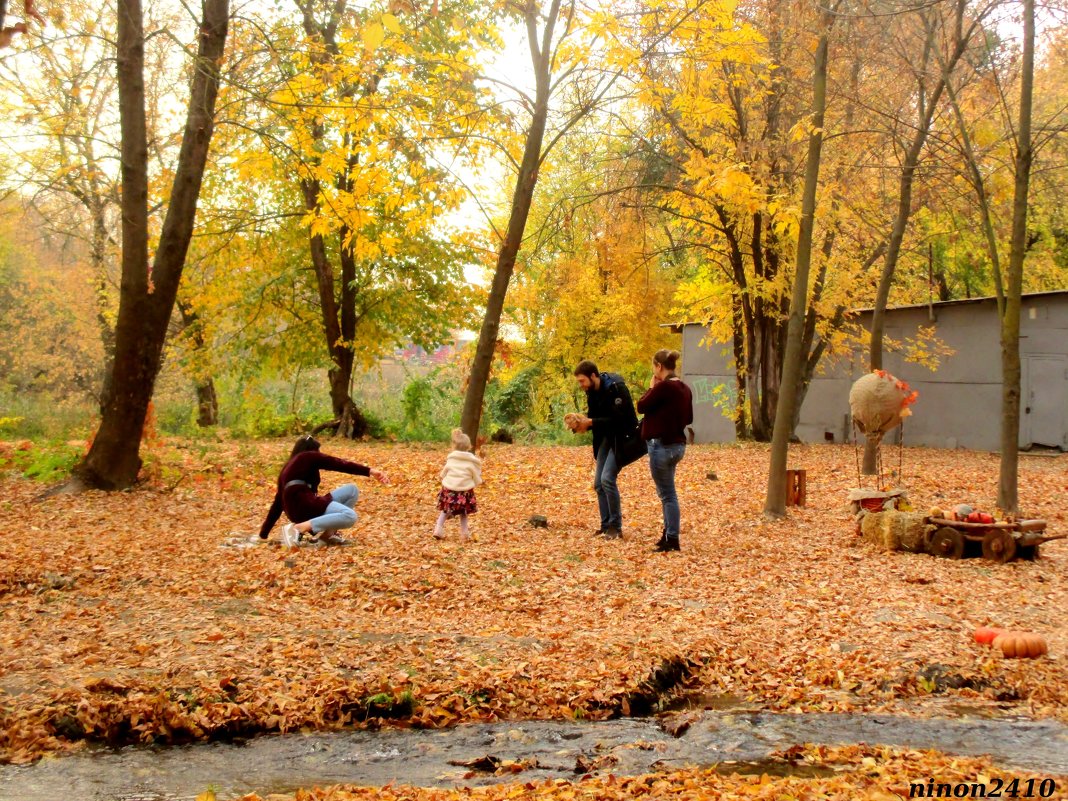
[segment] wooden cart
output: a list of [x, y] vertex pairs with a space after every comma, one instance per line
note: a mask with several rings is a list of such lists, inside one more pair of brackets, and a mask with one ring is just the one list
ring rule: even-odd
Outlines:
[[[973, 523], [934, 517], [926, 517], [924, 523], [935, 528], [926, 536], [927, 552], [935, 556], [954, 559], [962, 558], [965, 554], [968, 543], [980, 543], [982, 557], [998, 563], [1006, 563], [1018, 557], [1032, 559], [1038, 556], [1039, 545], [1049, 541], [1066, 538], [1066, 534], [1054, 535], [1046, 534], [1047, 523], [1043, 520], [1024, 520], [1015, 522]], [[971, 550], [978, 550], [974, 545]]]

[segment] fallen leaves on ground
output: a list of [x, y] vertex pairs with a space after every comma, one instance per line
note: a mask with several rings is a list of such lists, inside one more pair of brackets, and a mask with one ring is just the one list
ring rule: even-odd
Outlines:
[[[41, 485], [6, 474], [0, 489], [0, 759], [22, 763], [82, 741], [170, 743], [278, 731], [382, 724], [432, 727], [509, 718], [601, 718], [650, 711], [660, 695], [679, 687], [776, 709], [950, 713], [945, 704], [1013, 705], [1013, 712], [1068, 719], [1068, 544], [1050, 542], [1039, 561], [1002, 564], [877, 551], [857, 541], [845, 494], [857, 480], [852, 446], [798, 446], [791, 461], [808, 470], [808, 506], [773, 524], [761, 519], [767, 460], [766, 446], [690, 447], [677, 475], [683, 518], [682, 553], [650, 553], [661, 527], [660, 507], [644, 461], [622, 472], [625, 540], [608, 542], [591, 536], [598, 523], [589, 448], [493, 446], [486, 455], [473, 543], [461, 543], [453, 521], [444, 542], [431, 537], [443, 447], [330, 442], [328, 451], [385, 469], [395, 482], [385, 487], [362, 478], [354, 547], [287, 550], [277, 546], [221, 547], [234, 532], [255, 533], [268, 506], [289, 442], [221, 443], [168, 440], [152, 446], [153, 483], [131, 492], [60, 495], [40, 500]], [[997, 456], [973, 452], [906, 449], [906, 485], [915, 504], [970, 502], [985, 508], [996, 487]], [[1021, 459], [1020, 493], [1024, 510], [1060, 533], [1068, 524], [1068, 457]], [[1009, 661], [972, 641], [972, 629], [983, 624], [1040, 632], [1049, 640], [1050, 657]], [[548, 528], [530, 527], [532, 513], [548, 517]], [[327, 473], [325, 486], [350, 479]]]

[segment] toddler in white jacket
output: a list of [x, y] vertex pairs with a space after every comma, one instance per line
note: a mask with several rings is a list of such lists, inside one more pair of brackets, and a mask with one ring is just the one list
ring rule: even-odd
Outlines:
[[482, 482], [481, 473], [481, 460], [472, 452], [470, 439], [460, 428], [453, 430], [451, 438], [453, 449], [448, 455], [441, 473], [442, 486], [438, 496], [437, 507], [440, 511], [434, 531], [434, 537], [440, 539], [445, 537], [444, 524], [447, 519], [456, 516], [460, 517], [461, 537], [464, 541], [470, 538], [468, 515], [477, 512], [477, 505], [474, 490]]

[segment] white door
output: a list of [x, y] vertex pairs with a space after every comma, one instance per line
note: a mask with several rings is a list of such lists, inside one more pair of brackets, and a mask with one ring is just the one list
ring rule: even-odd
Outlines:
[[1068, 447], [1068, 408], [1068, 359], [1062, 356], [1030, 356], [1025, 358], [1026, 366], [1023, 375], [1021, 438], [1028, 445], [1037, 445], [1062, 448]]

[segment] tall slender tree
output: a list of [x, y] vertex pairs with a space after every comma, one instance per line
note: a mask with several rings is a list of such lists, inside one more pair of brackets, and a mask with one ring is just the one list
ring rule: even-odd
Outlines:
[[[898, 185], [896, 210], [883, 257], [883, 264], [876, 295], [870, 333], [869, 360], [871, 370], [883, 369], [883, 346], [886, 310], [906, 231], [913, 209], [913, 195], [916, 176], [928, 138], [941, 106], [943, 94], [974, 38], [982, 32], [982, 21], [994, 7], [992, 3], [978, 9], [968, 0], [953, 0], [949, 3], [924, 4], [905, 13], [917, 22], [922, 33], [921, 44], [915, 51], [913, 72], [916, 91], [913, 106], [916, 118], [906, 129], [911, 131], [911, 137], [907, 140], [898, 170]], [[865, 445], [863, 471], [869, 476], [876, 472], [877, 441], [868, 440]], [[941, 38], [948, 41], [948, 53], [940, 55]]]
[[772, 439], [767, 494], [764, 512], [768, 517], [782, 517], [785, 513], [788, 446], [794, 423], [797, 392], [803, 367], [802, 342], [804, 333], [819, 174], [824, 134], [830, 35], [838, 5], [820, 4], [820, 30], [816, 48], [812, 82], [813, 94], [800, 223], [795, 263], [795, 271], [781, 386], [777, 405]]
[[1035, 0], [1023, 0], [1023, 33], [1019, 115], [1016, 133], [1014, 168], [1015, 172], [1011, 244], [1005, 279], [1004, 313], [1001, 320], [1002, 402], [1000, 465], [997, 504], [1003, 511], [1014, 513], [1018, 511], [1018, 452], [1021, 398], [1021, 368], [1019, 347], [1021, 302], [1024, 259], [1027, 247], [1028, 196], [1033, 155], [1032, 124], [1035, 36]]
[[[546, 154], [542, 151], [552, 91], [552, 68], [556, 60], [554, 37], [560, 18], [561, 0], [552, 0], [539, 30], [540, 8], [535, 0], [527, 0], [523, 14], [535, 83], [535, 88], [529, 124], [526, 130], [522, 158], [518, 166], [507, 229], [499, 251], [465, 395], [460, 426], [474, 442], [477, 438], [482, 415], [485, 393], [496, 348], [505, 300], [531, 208], [539, 168]], [[573, 18], [575, 5], [571, 2], [564, 28], [569, 28]]]

